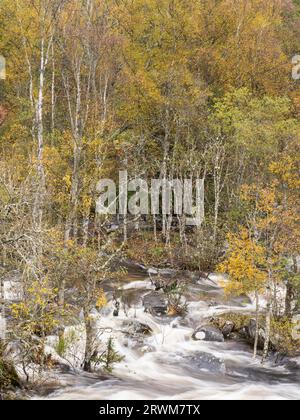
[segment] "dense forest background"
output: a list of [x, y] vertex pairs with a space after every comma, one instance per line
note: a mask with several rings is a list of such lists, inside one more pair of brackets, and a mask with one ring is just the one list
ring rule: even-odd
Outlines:
[[[71, 286], [83, 309], [88, 331], [90, 308], [106, 304], [100, 281], [116, 275], [115, 258], [127, 258], [151, 266], [166, 266], [206, 272], [216, 270], [229, 274], [228, 293], [252, 292], [266, 295], [267, 306], [263, 314], [267, 338], [263, 347], [266, 358], [272, 329], [280, 328], [288, 350], [297, 347], [291, 336], [293, 315], [299, 310], [300, 277], [299, 273], [300, 235], [299, 227], [300, 83], [292, 78], [292, 57], [300, 52], [300, 2], [289, 0], [51, 0], [0, 0], [0, 53], [6, 58], [6, 79], [1, 81], [0, 116], [0, 274], [3, 279], [13, 272], [21, 273], [24, 296], [21, 301], [8, 308], [3, 304], [2, 310], [9, 313], [14, 323], [13, 338], [9, 335], [6, 341], [18, 339], [22, 342], [24, 363], [34, 360], [45, 366], [46, 362], [40, 343], [35, 354], [28, 350], [34, 333], [42, 339], [74, 313], [65, 295]], [[199, 228], [187, 228], [184, 216], [118, 218], [95, 215], [96, 183], [103, 178], [118, 180], [118, 170], [127, 170], [130, 179], [175, 178], [205, 178], [205, 220]], [[91, 370], [91, 348], [86, 345], [85, 370]], [[283, 304], [277, 296], [278, 288], [285, 290]]]

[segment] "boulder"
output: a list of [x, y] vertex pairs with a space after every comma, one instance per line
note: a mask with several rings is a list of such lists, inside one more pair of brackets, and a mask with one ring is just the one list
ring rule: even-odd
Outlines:
[[201, 326], [196, 328], [192, 336], [193, 339], [197, 341], [205, 341], [220, 342], [224, 342], [224, 337], [222, 331], [215, 327], [211, 325], [203, 325]]
[[145, 309], [145, 311], [151, 313], [155, 315], [165, 315], [167, 314], [168, 306], [167, 298], [166, 297], [163, 293], [155, 291], [152, 291], [144, 296], [143, 301], [143, 305]]
[[222, 333], [225, 338], [232, 334], [235, 328], [235, 325], [233, 321], [226, 321], [223, 327], [222, 328]]
[[132, 336], [142, 335], [144, 336], [149, 335], [152, 333], [152, 329], [147, 325], [136, 320], [132, 320], [128, 319], [130, 320], [123, 320], [121, 326], [121, 331], [126, 334]]
[[151, 328], [147, 325], [134, 319], [126, 319], [121, 322], [117, 332], [115, 329], [112, 334], [113, 338], [124, 346], [136, 351], [140, 352], [142, 354], [148, 351], [152, 351], [151, 349], [147, 350], [147, 345], [144, 340], [153, 332]]

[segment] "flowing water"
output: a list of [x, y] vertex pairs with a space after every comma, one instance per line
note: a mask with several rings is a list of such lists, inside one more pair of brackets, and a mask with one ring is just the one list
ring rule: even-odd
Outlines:
[[[194, 295], [189, 303], [188, 314], [185, 319], [164, 316], [158, 317], [145, 312], [140, 297], [153, 288], [148, 276], [136, 276], [130, 282], [122, 286], [123, 290], [135, 294], [134, 304], [129, 308], [121, 308], [118, 318], [113, 316], [112, 301], [97, 321], [97, 327], [103, 331], [101, 339], [105, 340], [111, 333], [115, 338], [115, 347], [124, 357], [123, 361], [115, 365], [113, 376], [103, 380], [91, 375], [82, 373], [61, 375], [60, 379], [65, 382], [65, 386], [49, 395], [48, 399], [118, 399], [122, 400], [137, 399], [300, 399], [300, 390], [299, 360], [278, 366], [271, 362], [262, 366], [259, 360], [255, 361], [252, 358], [251, 349], [246, 343], [233, 341], [215, 342], [194, 341], [191, 337], [195, 326], [211, 315], [228, 311], [253, 311], [252, 305], [242, 306], [225, 306], [221, 303], [197, 299], [197, 287], [193, 289]], [[123, 333], [122, 326], [130, 318], [152, 327], [152, 334], [140, 340]], [[220, 291], [212, 281], [198, 284], [198, 291], [204, 288], [216, 297]]]

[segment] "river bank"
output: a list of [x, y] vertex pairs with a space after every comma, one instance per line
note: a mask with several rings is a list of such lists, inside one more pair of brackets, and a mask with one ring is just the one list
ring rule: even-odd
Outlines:
[[[248, 297], [244, 296], [226, 302], [220, 282], [221, 276], [212, 274], [200, 279], [195, 272], [187, 280], [187, 273], [176, 273], [171, 270], [147, 270], [143, 267], [134, 266], [118, 288], [120, 305], [118, 315], [114, 317], [115, 303], [111, 285], [103, 285], [108, 297], [108, 305], [99, 312], [94, 313], [95, 328], [102, 333], [99, 338], [104, 344], [112, 336], [117, 352], [124, 358], [121, 362], [116, 364], [111, 376], [99, 378], [93, 374], [84, 373], [77, 368], [67, 373], [57, 375], [58, 389], [47, 392], [43, 397], [36, 394], [32, 398], [63, 399], [251, 399], [299, 399], [300, 359], [271, 356], [263, 366], [260, 359], [253, 360], [251, 347], [247, 341], [235, 335], [220, 340], [201, 337], [195, 340], [195, 332], [200, 325], [206, 325], [213, 319], [221, 315], [234, 313], [250, 316], [254, 311], [254, 305]], [[184, 275], [186, 284], [183, 298], [187, 305], [187, 313], [183, 316], [168, 314], [163, 298], [165, 292], [156, 289], [154, 278], [162, 280], [167, 284]], [[84, 335], [80, 336], [75, 346], [83, 346]], [[65, 359], [71, 358], [71, 352]]]

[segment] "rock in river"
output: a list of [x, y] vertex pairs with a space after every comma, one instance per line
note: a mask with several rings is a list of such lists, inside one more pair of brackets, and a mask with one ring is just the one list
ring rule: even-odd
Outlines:
[[230, 334], [234, 331], [235, 325], [233, 321], [226, 321], [223, 327], [222, 326], [222, 330], [223, 336], [227, 338]]
[[203, 325], [201, 326], [196, 328], [192, 336], [193, 339], [198, 341], [202, 340], [203, 341], [224, 342], [224, 337], [221, 331], [217, 328], [213, 326], [209, 325]]
[[144, 296], [143, 300], [143, 304], [146, 312], [149, 312], [155, 315], [165, 315], [167, 312], [168, 307], [168, 303], [164, 293], [155, 291], [153, 291]]
[[226, 369], [225, 364], [223, 360], [211, 354], [204, 352], [196, 352], [189, 356], [189, 360], [192, 366], [199, 369], [204, 369], [212, 373], [225, 373]]
[[132, 320], [128, 319], [130, 320], [123, 320], [121, 325], [121, 329], [123, 333], [124, 332], [128, 335], [132, 336], [141, 335], [145, 335], [143, 336], [149, 335], [152, 333], [152, 329], [147, 325], [136, 320]]

